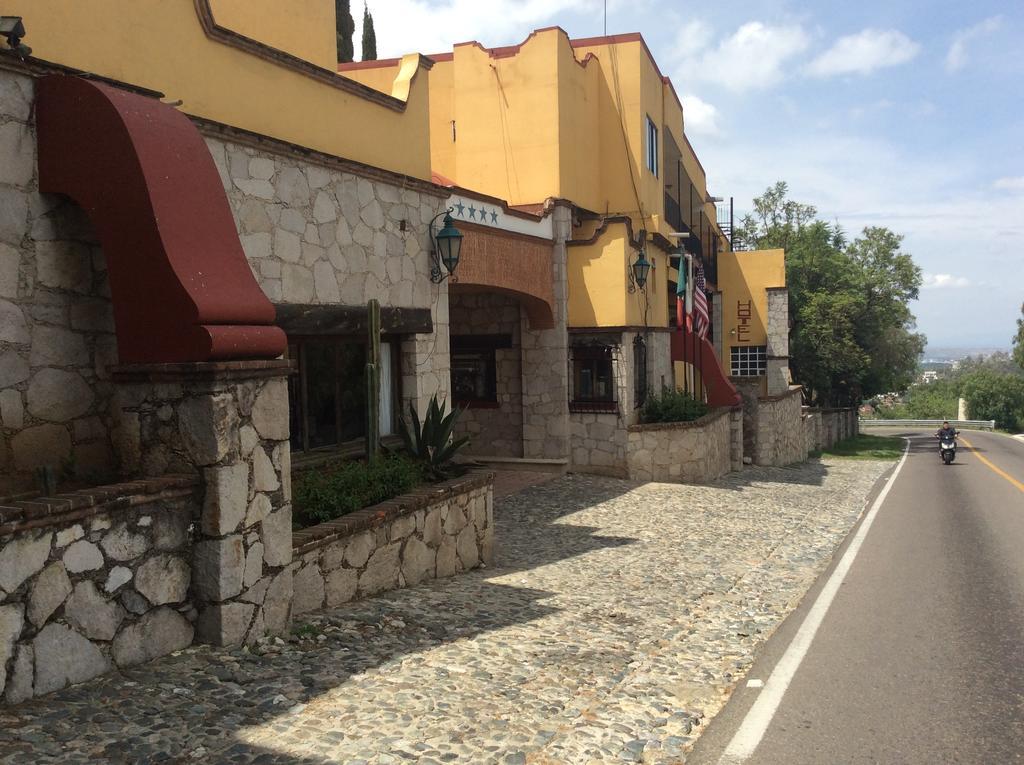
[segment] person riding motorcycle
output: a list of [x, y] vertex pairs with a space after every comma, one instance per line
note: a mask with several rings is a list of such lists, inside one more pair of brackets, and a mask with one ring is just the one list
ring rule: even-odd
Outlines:
[[[956, 429], [951, 426], [948, 421], [944, 421], [942, 427], [937, 431], [936, 436], [939, 441], [939, 454], [945, 464], [950, 464], [954, 461], [956, 453], [956, 438], [959, 433]], [[950, 448], [946, 448], [946, 444], [950, 444]]]

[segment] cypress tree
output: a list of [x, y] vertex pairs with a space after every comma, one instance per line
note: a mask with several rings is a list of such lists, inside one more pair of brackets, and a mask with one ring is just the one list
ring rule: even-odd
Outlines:
[[349, 0], [335, 0], [336, 16], [337, 57], [339, 62], [344, 63], [352, 62], [354, 58], [354, 46], [353, 42], [354, 30], [354, 21], [351, 14]]
[[369, 61], [377, 59], [376, 39], [372, 16], [364, 2], [364, 11], [362, 35], [362, 61]]

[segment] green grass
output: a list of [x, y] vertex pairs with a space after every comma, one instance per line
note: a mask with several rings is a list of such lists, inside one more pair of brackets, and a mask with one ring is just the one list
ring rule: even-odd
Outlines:
[[903, 438], [875, 436], [862, 434], [843, 441], [827, 449], [815, 453], [811, 456], [827, 456], [851, 459], [893, 460], [899, 459], [902, 455], [904, 450], [904, 443]]

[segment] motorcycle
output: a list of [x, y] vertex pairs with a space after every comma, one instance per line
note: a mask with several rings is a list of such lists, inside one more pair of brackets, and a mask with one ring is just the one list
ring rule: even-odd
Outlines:
[[940, 455], [945, 465], [951, 464], [955, 459], [956, 453], [956, 436], [959, 436], [959, 431], [955, 431], [953, 438], [947, 435], [936, 435], [940, 442]]

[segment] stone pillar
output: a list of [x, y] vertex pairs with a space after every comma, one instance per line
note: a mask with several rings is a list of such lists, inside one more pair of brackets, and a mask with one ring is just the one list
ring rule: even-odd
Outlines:
[[555, 327], [548, 330], [531, 330], [525, 314], [522, 319], [521, 343], [522, 357], [523, 456], [528, 459], [566, 459], [569, 455], [568, 397], [567, 272], [567, 249], [565, 243], [571, 235], [571, 209], [563, 204], [557, 204], [551, 212], [554, 232], [552, 271]]
[[784, 288], [767, 288], [767, 295], [767, 377], [766, 381], [767, 385], [766, 395], [771, 396], [778, 395], [787, 391], [791, 384], [791, 377], [788, 365], [789, 347], [788, 289]]
[[730, 429], [730, 466], [732, 471], [739, 471], [743, 469], [744, 441], [744, 414], [742, 405], [731, 408], [729, 417], [730, 421], [729, 425]]
[[413, 335], [401, 342], [402, 396], [402, 416], [408, 418], [409, 406], [413, 403], [421, 419], [425, 414], [431, 397], [436, 394], [439, 401], [448, 401], [450, 389], [450, 317], [448, 280], [437, 284], [430, 284], [433, 333], [429, 335]]
[[199, 612], [196, 640], [217, 645], [251, 643], [263, 635], [286, 633], [290, 622], [292, 591], [291, 475], [289, 437], [289, 407], [286, 378], [292, 368], [286, 360], [247, 361], [129, 366], [115, 369], [114, 380], [118, 385], [112, 406], [115, 449], [125, 476], [151, 477], [169, 473], [193, 473], [201, 479], [203, 500], [193, 525], [192, 600]]

